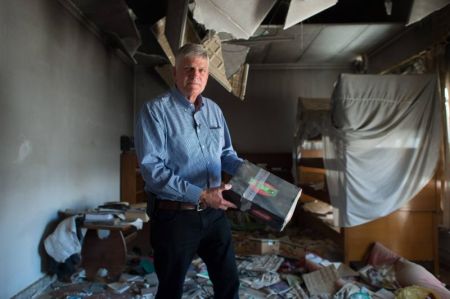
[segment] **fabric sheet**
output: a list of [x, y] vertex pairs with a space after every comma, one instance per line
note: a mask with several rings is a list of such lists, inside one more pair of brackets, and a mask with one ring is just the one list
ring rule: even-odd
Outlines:
[[56, 261], [60, 263], [64, 263], [70, 256], [76, 253], [81, 253], [81, 243], [77, 235], [76, 219], [80, 216], [72, 216], [65, 219], [59, 223], [54, 232], [47, 237], [44, 241], [44, 246], [48, 254]]
[[389, 214], [399, 208], [421, 190], [434, 175], [439, 155], [440, 137], [440, 114], [436, 76], [430, 75], [364, 75], [342, 74], [333, 93], [332, 100], [331, 123], [324, 134], [324, 161], [326, 169], [327, 183], [332, 205], [339, 209], [339, 225], [343, 227], [355, 226]]

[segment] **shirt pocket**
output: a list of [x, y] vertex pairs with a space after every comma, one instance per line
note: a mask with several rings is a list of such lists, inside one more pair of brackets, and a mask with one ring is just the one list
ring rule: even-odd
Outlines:
[[222, 127], [220, 126], [211, 126], [209, 127], [210, 137], [212, 138], [209, 138], [211, 142], [211, 148], [215, 149], [213, 150], [221, 151], [224, 145], [224, 132]]

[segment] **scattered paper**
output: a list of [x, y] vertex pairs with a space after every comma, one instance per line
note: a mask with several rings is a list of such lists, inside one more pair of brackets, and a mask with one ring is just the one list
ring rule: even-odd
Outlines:
[[329, 294], [333, 294], [335, 291], [335, 283], [338, 278], [337, 271], [333, 265], [321, 268], [316, 271], [302, 275], [302, 277], [308, 290], [311, 295], [316, 295], [325, 293]]

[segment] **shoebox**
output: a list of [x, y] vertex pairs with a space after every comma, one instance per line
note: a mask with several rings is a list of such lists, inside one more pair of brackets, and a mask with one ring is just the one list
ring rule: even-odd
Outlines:
[[244, 161], [236, 173], [229, 182], [233, 187], [229, 190], [223, 191], [222, 195], [226, 199], [232, 202], [242, 211], [262, 220], [270, 226], [279, 231], [282, 231], [286, 225], [291, 219], [296, 207], [299, 198], [301, 194], [300, 188], [284, 180], [264, 169], [248, 161]]

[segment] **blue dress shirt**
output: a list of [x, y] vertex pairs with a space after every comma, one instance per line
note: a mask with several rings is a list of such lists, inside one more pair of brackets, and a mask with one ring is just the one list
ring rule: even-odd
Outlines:
[[222, 112], [218, 105], [208, 98], [199, 96], [200, 108], [196, 111], [195, 106], [188, 101], [175, 87], [174, 88], [168, 92], [146, 103], [141, 110], [137, 120], [135, 131], [135, 147], [145, 184], [145, 190], [156, 194], [157, 198], [181, 201], [197, 204], [204, 188], [220, 187], [222, 170], [231, 175], [235, 174], [242, 162], [233, 149], [228, 128]]

